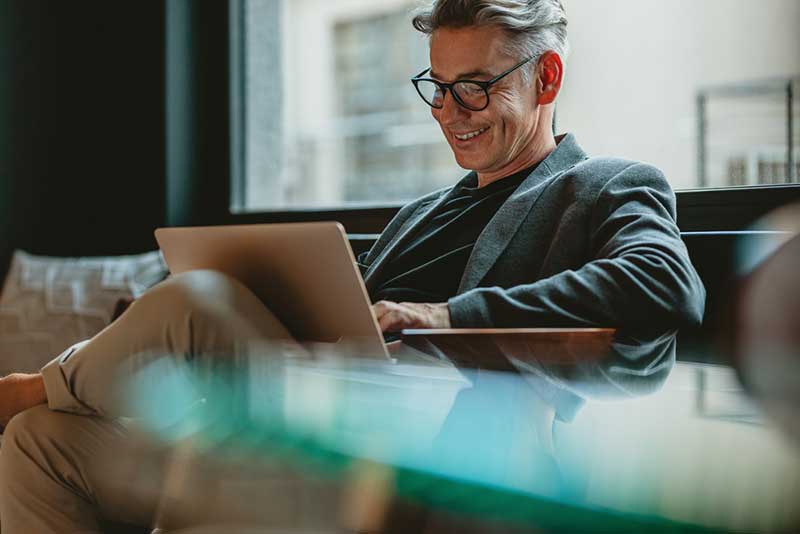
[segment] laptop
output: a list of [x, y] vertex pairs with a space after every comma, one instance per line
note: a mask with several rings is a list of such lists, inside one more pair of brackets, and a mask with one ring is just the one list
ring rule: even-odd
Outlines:
[[336, 222], [301, 223], [159, 228], [154, 233], [171, 273], [176, 274], [192, 270], [208, 269], [224, 273], [237, 279], [252, 291], [275, 315], [298, 341], [334, 343], [342, 341], [357, 349], [358, 356], [391, 360], [343, 226]]

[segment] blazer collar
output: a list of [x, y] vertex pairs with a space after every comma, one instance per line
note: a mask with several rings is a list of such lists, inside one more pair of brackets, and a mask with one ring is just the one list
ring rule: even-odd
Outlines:
[[[577, 143], [573, 134], [567, 134], [557, 138], [557, 146], [520, 185], [511, 196], [501, 207], [480, 235], [469, 259], [459, 287], [458, 293], [474, 288], [486, 274], [506, 247], [543, 190], [543, 185], [552, 177], [573, 166], [587, 157]], [[365, 275], [364, 281], [368, 292], [373, 290], [381, 272], [402, 244], [433, 216], [441, 205], [446, 203], [460, 184], [473, 181], [475, 174], [473, 170], [465, 176], [453, 187], [430, 204], [421, 206], [403, 225], [397, 235], [376, 258]]]
[[531, 173], [500, 208], [478, 237], [467, 264], [458, 289], [459, 294], [477, 287], [512, 239], [544, 190], [554, 177], [562, 173], [588, 157], [578, 144], [573, 133], [557, 137], [557, 147]]

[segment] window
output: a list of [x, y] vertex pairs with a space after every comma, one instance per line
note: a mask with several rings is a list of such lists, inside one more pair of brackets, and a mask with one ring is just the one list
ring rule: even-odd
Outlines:
[[[394, 205], [455, 182], [463, 176], [426, 105], [420, 100], [408, 79], [428, 65], [427, 41], [410, 26], [411, 0], [240, 0], [233, 2], [234, 172], [233, 211], [250, 211]], [[567, 59], [565, 84], [558, 103], [557, 130], [574, 132], [589, 154], [609, 154], [651, 162], [662, 169], [675, 189], [797, 182], [798, 178], [800, 111], [796, 102], [800, 81], [800, 3], [795, 0], [651, 0], [609, 0], [602, 2], [563, 0], [567, 11], [572, 52]]]
[[798, 106], [793, 106], [793, 99], [800, 87], [800, 80], [778, 78], [704, 88], [698, 92], [697, 110], [698, 120], [698, 184], [702, 186], [726, 186], [780, 184], [797, 182], [800, 177], [800, 153], [796, 142], [798, 117]]
[[420, 101], [409, 79], [427, 64], [427, 40], [410, 29], [409, 14], [413, 6], [407, 1], [370, 0], [351, 2], [330, 2], [326, 0], [243, 0], [240, 5], [241, 78], [240, 101], [240, 143], [241, 172], [234, 174], [240, 185], [234, 208], [249, 210], [359, 206], [402, 202], [453, 182], [460, 172], [427, 106]]

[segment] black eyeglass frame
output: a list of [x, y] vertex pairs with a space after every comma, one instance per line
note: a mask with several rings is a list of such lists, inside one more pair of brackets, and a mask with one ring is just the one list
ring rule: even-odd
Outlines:
[[[500, 80], [532, 60], [532, 56], [518, 63], [502, 73], [490, 79], [485, 81], [465, 79], [456, 81], [451, 83], [446, 83], [430, 78], [423, 78], [422, 76], [430, 71], [431, 67], [427, 68], [417, 75], [410, 79], [422, 100], [434, 109], [441, 109], [448, 90], [459, 105], [471, 111], [481, 111], [487, 108], [490, 102], [489, 88]], [[456, 85], [462, 83], [471, 83], [481, 87], [486, 95], [486, 103], [483, 107], [477, 108], [471, 107], [465, 103], [453, 88]], [[433, 82], [442, 93], [442, 104], [437, 106], [427, 100], [417, 84], [422, 81]]]

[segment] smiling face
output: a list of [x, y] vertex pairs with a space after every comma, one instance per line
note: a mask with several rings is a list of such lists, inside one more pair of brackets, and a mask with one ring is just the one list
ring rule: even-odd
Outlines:
[[[433, 117], [438, 121], [460, 167], [477, 171], [481, 186], [538, 163], [555, 145], [549, 123], [542, 129], [542, 106], [538, 105], [538, 83], [525, 84], [521, 70], [516, 70], [490, 87], [490, 104], [482, 111], [470, 111], [457, 104], [450, 93], [446, 94], [442, 109], [432, 109]], [[444, 82], [452, 82], [463, 79], [488, 80], [510, 68], [523, 59], [510, 57], [503, 52], [504, 40], [509, 38], [503, 30], [495, 26], [471, 27], [459, 28], [441, 27], [432, 34], [430, 44], [431, 77]]]

